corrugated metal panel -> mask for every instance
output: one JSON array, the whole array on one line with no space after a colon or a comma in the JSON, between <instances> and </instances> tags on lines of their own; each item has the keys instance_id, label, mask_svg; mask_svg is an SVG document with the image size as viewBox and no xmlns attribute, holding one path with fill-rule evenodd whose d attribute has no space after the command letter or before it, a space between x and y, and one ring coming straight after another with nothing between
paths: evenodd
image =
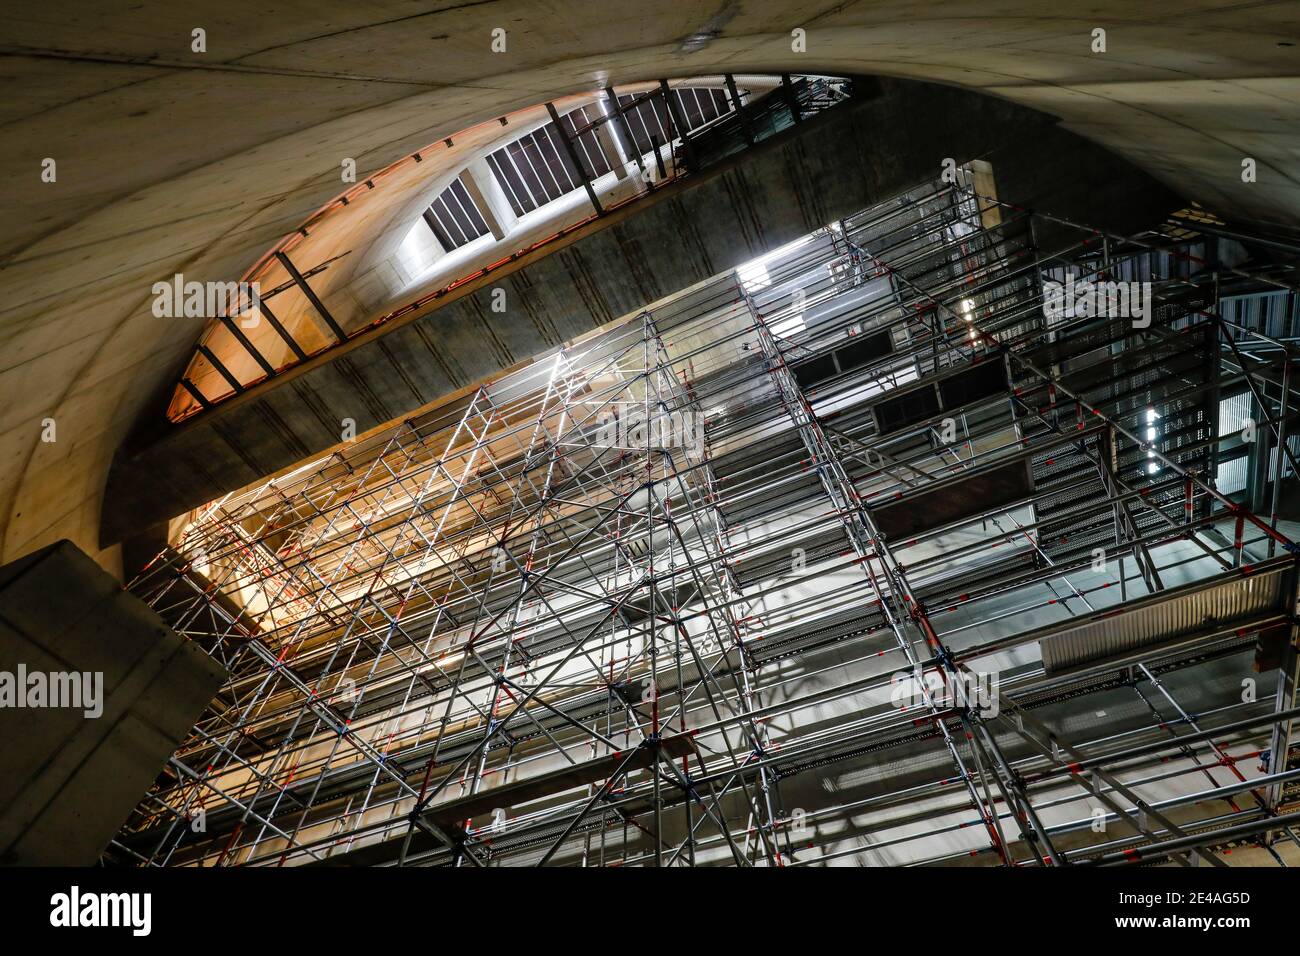
<instances>
[{"instance_id":1,"label":"corrugated metal panel","mask_svg":"<svg viewBox=\"0 0 1300 956\"><path fill-rule=\"evenodd\" d=\"M1289 435L1287 445L1293 455L1300 456L1300 435ZM1269 481L1276 480L1276 468L1277 460L1270 451L1269 466ZM1288 460L1284 456L1282 461L1283 467L1283 476L1284 482L1293 476L1293 471Z\"/></svg>"},{"instance_id":2,"label":"corrugated metal panel","mask_svg":"<svg viewBox=\"0 0 1300 956\"><path fill-rule=\"evenodd\" d=\"M1049 675L1135 649L1164 643L1205 630L1255 619L1271 611L1290 613L1295 603L1295 565L1288 560L1244 577L1235 573L1205 582L1205 586L1180 589L1131 602L1120 609L1093 615L1040 641L1043 663Z\"/></svg>"},{"instance_id":3,"label":"corrugated metal panel","mask_svg":"<svg viewBox=\"0 0 1300 956\"><path fill-rule=\"evenodd\" d=\"M1235 494L1245 489L1246 485L1248 459L1243 456L1229 461L1220 463L1217 469L1215 485L1219 492L1226 495Z\"/></svg>"},{"instance_id":4,"label":"corrugated metal panel","mask_svg":"<svg viewBox=\"0 0 1300 956\"><path fill-rule=\"evenodd\" d=\"M1238 296L1224 297L1220 303L1220 310L1226 319L1261 331L1265 334L1275 337L1293 337L1300 322L1300 298L1291 297L1285 290L1273 292L1254 293ZM1247 332L1234 331L1232 336L1239 341L1247 337Z\"/></svg>"},{"instance_id":5,"label":"corrugated metal panel","mask_svg":"<svg viewBox=\"0 0 1300 956\"><path fill-rule=\"evenodd\" d=\"M1218 436L1222 437L1235 432L1240 432L1251 415L1252 396L1248 391L1242 394L1222 399L1219 404L1219 419Z\"/></svg>"}]
</instances>

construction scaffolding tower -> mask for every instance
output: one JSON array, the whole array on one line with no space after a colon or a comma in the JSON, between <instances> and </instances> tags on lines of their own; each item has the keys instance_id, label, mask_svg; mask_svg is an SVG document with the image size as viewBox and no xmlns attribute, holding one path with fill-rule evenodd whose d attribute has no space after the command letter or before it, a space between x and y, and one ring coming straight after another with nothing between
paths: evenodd
<instances>
[{"instance_id":1,"label":"construction scaffolding tower","mask_svg":"<svg viewBox=\"0 0 1300 956\"><path fill-rule=\"evenodd\" d=\"M1164 860L1221 864L1216 847L1297 842L1296 546L1287 534L1285 483L1296 472L1290 364L1300 318L1285 261L1261 261L1202 216L1133 238L1108 235L985 196L988 170L964 166L954 182L929 183L667 299L458 398L201 510L132 586L170 624L229 668L229 681L107 852L106 863L152 865L771 865L987 863L1054 866ZM1261 301L1274 311L1268 329L1245 314Z\"/></svg>"}]
</instances>

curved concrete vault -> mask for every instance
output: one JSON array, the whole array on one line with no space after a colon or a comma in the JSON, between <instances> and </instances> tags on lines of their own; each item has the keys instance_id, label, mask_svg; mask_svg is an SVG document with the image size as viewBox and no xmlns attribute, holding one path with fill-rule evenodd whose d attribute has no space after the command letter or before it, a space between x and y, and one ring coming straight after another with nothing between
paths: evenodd
<instances>
[{"instance_id":1,"label":"curved concrete vault","mask_svg":"<svg viewBox=\"0 0 1300 956\"><path fill-rule=\"evenodd\" d=\"M73 3L7 18L0 46L13 95L6 99L3 262L4 301L0 470L0 562L68 537L114 569L118 552L97 548L104 483L112 458L142 412L166 398L200 331L201 320L158 320L150 313L151 283L180 271L199 280L237 279L263 252L339 191L339 162L354 157L360 176L444 136L516 109L609 82L724 72L810 72L908 77L969 88L1059 117L1065 127L1141 166L1178 193L1234 218L1300 224L1300 183L1291 161L1300 147L1297 82L1300 9L1284 2L1226 6L1213 2L1098 3L1086 14L1059 12L1036 3L842 4L649 2L626 8L579 0L551 7L516 1L462 5L317 3L311 23L256 8L204 1L183 7L146 2L128 10ZM507 30L507 53L490 51L492 29ZM790 50L794 28L807 30L807 53ZM1256 160L1257 182L1242 183L1242 158ZM207 52L190 52L193 29L206 30ZM1107 52L1091 52L1092 30L1106 29ZM57 182L40 181L45 158L57 162ZM41 441L45 419L55 420L56 441Z\"/></svg>"}]
</instances>

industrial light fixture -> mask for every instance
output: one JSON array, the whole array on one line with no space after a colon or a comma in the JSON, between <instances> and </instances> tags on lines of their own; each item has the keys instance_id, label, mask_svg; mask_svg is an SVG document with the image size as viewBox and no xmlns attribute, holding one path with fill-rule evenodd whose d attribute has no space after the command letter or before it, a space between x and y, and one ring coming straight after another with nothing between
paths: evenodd
<instances>
[{"instance_id":1,"label":"industrial light fixture","mask_svg":"<svg viewBox=\"0 0 1300 956\"><path fill-rule=\"evenodd\" d=\"M1147 467L1147 474L1152 475L1158 474L1161 469L1160 463L1155 460L1154 446L1160 437L1157 425L1160 415L1152 408L1148 407L1145 414L1146 428L1146 437L1149 447L1147 453L1148 462Z\"/></svg>"}]
</instances>

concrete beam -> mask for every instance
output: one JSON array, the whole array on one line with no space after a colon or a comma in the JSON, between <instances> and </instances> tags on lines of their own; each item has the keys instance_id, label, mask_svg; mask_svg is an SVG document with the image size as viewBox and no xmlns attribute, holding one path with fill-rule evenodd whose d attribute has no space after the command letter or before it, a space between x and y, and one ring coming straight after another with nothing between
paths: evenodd
<instances>
[{"instance_id":1,"label":"concrete beam","mask_svg":"<svg viewBox=\"0 0 1300 956\"><path fill-rule=\"evenodd\" d=\"M498 214L498 196L492 192L495 183L484 161L478 161L460 172L458 177L468 194L477 206L494 238L499 242L506 238L507 230L503 222L510 222Z\"/></svg>"},{"instance_id":2,"label":"concrete beam","mask_svg":"<svg viewBox=\"0 0 1300 956\"><path fill-rule=\"evenodd\" d=\"M34 687L50 674L75 675L76 687L87 692L75 706L55 706L48 695L42 708L20 707L0 688L0 865L93 865L221 686L226 672L196 645L182 639L139 599L121 589L116 580L72 544L64 540L0 568L0 683L23 672Z\"/></svg>"}]
</instances>

